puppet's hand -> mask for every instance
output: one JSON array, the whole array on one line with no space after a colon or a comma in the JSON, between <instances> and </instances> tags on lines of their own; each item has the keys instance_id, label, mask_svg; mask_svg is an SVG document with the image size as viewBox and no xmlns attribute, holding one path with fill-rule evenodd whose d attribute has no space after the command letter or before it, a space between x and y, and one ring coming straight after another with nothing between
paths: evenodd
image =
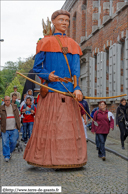
<instances>
[{"instance_id":1,"label":"puppet's hand","mask_svg":"<svg viewBox=\"0 0 128 194\"><path fill-rule=\"evenodd\" d=\"M49 75L49 80L53 82L57 80L55 79L59 77L55 75L54 76L55 71L52 71Z\"/></svg>"},{"instance_id":2,"label":"puppet's hand","mask_svg":"<svg viewBox=\"0 0 128 194\"><path fill-rule=\"evenodd\" d=\"M78 101L82 101L83 97L82 92L79 90L75 90L73 93Z\"/></svg>"}]
</instances>

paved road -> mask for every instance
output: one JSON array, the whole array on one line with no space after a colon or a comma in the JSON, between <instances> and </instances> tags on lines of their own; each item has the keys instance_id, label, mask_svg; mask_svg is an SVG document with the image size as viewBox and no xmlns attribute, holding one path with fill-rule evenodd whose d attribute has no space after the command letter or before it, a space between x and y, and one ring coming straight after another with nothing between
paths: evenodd
<instances>
[{"instance_id":1,"label":"paved road","mask_svg":"<svg viewBox=\"0 0 128 194\"><path fill-rule=\"evenodd\" d=\"M105 145L106 147L113 150L119 154L123 156L128 158L128 136L126 139L124 143L125 149L123 150L121 146L121 141L119 140L115 140L117 139L111 138L108 134L107 139ZM95 141L95 135L93 134L88 130L88 138L89 138L94 141Z\"/></svg>"},{"instance_id":2,"label":"paved road","mask_svg":"<svg viewBox=\"0 0 128 194\"><path fill-rule=\"evenodd\" d=\"M107 152L107 160L103 161L97 157L97 152L95 149L95 145L90 142L87 143L88 151L88 161L87 165L80 169L60 170L56 171L52 169L47 169L34 167L27 164L23 159L23 152L19 153L16 151L13 153L12 158L9 163L4 162L3 155L1 158L1 185L6 186L62 186L62 193L65 194L92 194L90 193L99 194L105 194L103 193L112 194L124 194L128 193L128 189L127 184L128 178L127 174L128 170L127 161L122 159L111 153ZM1 138L0 141L1 144Z\"/></svg>"}]
</instances>

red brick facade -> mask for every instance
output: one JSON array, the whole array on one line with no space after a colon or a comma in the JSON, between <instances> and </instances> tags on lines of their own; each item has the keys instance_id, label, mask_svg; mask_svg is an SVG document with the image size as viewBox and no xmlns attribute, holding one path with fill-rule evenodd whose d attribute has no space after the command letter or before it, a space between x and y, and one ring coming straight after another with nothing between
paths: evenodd
<instances>
[{"instance_id":1,"label":"red brick facade","mask_svg":"<svg viewBox=\"0 0 128 194\"><path fill-rule=\"evenodd\" d=\"M90 51L91 57L93 57L97 58L97 54L100 52L109 52L109 47L115 43L119 43L117 42L123 43L123 42L126 37L126 30L128 30L128 2L125 1L127 0L71 0L69 1L67 0L62 8L63 8L69 11L71 15L70 22L70 27L67 33L70 37L77 41L80 45L83 52L86 48L91 48ZM106 84L106 96L108 96L109 90L109 85L110 84ZM106 72L106 79L109 83L109 74L110 73ZM108 57L106 64L107 68L109 68L109 59ZM123 94L123 84L120 84L121 90L120 90ZM95 73L97 70L97 61L95 64ZM123 78L123 69L121 69L121 75ZM97 84L97 77L95 77L95 84ZM94 94L95 92L95 96L97 95L97 91L95 88ZM122 59L123 58L121 53L121 61ZM73 2L72 6L71 2Z\"/></svg>"},{"instance_id":2,"label":"red brick facade","mask_svg":"<svg viewBox=\"0 0 128 194\"><path fill-rule=\"evenodd\" d=\"M80 86L84 95L89 96L93 96L97 97L102 96L114 96L125 93L127 94L126 98L128 101L128 0L66 0L62 8L70 12L71 16L70 21L70 27L68 30L67 34L72 38L79 43L83 52L83 56L81 58L81 67L80 76L81 84ZM115 114L120 101L119 97L118 99L112 99L106 100L108 110ZM90 112L94 108L98 106L97 100L89 100ZM115 126L115 131L109 134L113 138L119 139L119 129Z\"/></svg>"},{"instance_id":3,"label":"red brick facade","mask_svg":"<svg viewBox=\"0 0 128 194\"><path fill-rule=\"evenodd\" d=\"M112 11L115 15L110 21L102 26L103 22L103 16L108 15L109 15L110 10L108 9L104 9L103 11L103 4L104 2L108 2L111 0L100 0L100 22L102 27L94 34L92 35L92 30L92 26L97 25L98 25L98 20L92 18L93 13L98 13L98 7L93 7L93 1L98 2L98 0L77 0L75 4L73 6L70 11L71 16L70 25L70 29L68 34L69 34L71 38L75 38L75 39L79 44L81 41L81 37L85 35L87 39L90 34L91 36L84 44L83 42L81 48L89 46L92 46L92 52L96 49L94 48L99 48L99 51L104 51L104 46L105 44L107 48L107 40L108 42L112 41L111 44L113 44L117 42L117 38L119 34L121 40L121 32L124 31L124 38L126 35L126 29L128 29L128 6L125 6L121 11L116 14L117 8L117 3L121 2L125 2L125 0L113 0L112 3Z\"/></svg>"}]
</instances>

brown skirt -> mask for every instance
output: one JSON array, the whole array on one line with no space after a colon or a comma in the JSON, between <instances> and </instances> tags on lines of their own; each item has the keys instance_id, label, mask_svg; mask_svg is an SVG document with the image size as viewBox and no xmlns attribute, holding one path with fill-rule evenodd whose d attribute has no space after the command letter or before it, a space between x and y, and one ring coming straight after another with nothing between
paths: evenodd
<instances>
[{"instance_id":1,"label":"brown skirt","mask_svg":"<svg viewBox=\"0 0 128 194\"><path fill-rule=\"evenodd\" d=\"M56 93L50 93L44 98L40 97L38 104L36 113L34 123L32 134L29 140L25 150L23 158L31 165L40 166L50 168L75 168L80 167L86 164L87 160L87 149L86 142L83 125L80 112L79 107L77 103L73 98L64 96L64 95Z\"/></svg>"}]
</instances>

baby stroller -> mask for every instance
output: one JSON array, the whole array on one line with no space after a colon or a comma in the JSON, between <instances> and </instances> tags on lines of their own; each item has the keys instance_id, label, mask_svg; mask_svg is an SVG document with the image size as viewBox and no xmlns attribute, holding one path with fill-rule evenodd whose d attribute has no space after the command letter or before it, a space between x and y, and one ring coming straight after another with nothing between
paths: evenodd
<instances>
[{"instance_id":1,"label":"baby stroller","mask_svg":"<svg viewBox=\"0 0 128 194\"><path fill-rule=\"evenodd\" d=\"M20 137L19 136L17 142L16 147L18 151L18 152L22 152L23 150L23 149L22 145L20 141Z\"/></svg>"},{"instance_id":2,"label":"baby stroller","mask_svg":"<svg viewBox=\"0 0 128 194\"><path fill-rule=\"evenodd\" d=\"M92 122L91 122L87 124L88 129L91 130Z\"/></svg>"}]
</instances>

